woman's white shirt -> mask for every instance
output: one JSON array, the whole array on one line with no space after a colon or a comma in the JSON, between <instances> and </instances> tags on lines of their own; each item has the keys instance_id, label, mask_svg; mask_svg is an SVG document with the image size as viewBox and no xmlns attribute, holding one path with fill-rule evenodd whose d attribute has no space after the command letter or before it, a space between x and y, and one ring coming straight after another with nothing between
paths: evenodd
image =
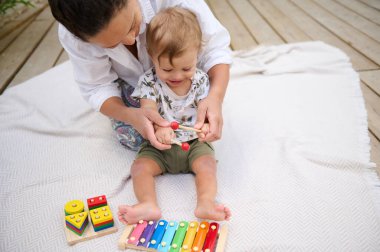
<instances>
[{"instance_id":1,"label":"woman's white shirt","mask_svg":"<svg viewBox=\"0 0 380 252\"><path fill-rule=\"evenodd\" d=\"M138 54L138 60L122 43L113 48L105 48L89 43L83 41L72 34L63 26L59 24L59 38L62 44L69 56L74 70L74 77L79 86L82 95L95 110L99 111L104 101L114 96L120 97L121 93L117 84L113 82L119 78L124 80L131 85L135 86L140 78L152 65L146 50L145 34L146 26L158 11L167 7L178 6L189 9L195 13L202 30L202 38L205 44L199 56L198 67L206 72L215 65L220 64L231 64L230 37L227 31L213 15L207 5L203 0L138 0L142 13L143 18L140 29L140 34L136 39Z\"/></svg>"}]
</instances>

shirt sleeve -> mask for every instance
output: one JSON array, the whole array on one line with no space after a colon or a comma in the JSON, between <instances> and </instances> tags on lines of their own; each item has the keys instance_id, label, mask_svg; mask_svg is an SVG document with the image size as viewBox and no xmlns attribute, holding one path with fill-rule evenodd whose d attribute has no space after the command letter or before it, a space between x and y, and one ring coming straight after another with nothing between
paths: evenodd
<instances>
[{"instance_id":1,"label":"shirt sleeve","mask_svg":"<svg viewBox=\"0 0 380 252\"><path fill-rule=\"evenodd\" d=\"M157 102L158 93L156 88L155 85L152 72L149 71L142 76L141 76L138 82L136 87L131 96L132 98L136 100L143 99L149 99L154 101Z\"/></svg>"},{"instance_id":2,"label":"shirt sleeve","mask_svg":"<svg viewBox=\"0 0 380 252\"><path fill-rule=\"evenodd\" d=\"M202 0L184 0L182 1L178 1L180 6L188 9L192 11L196 14L198 21L202 30L202 38L204 42L204 46L199 56L198 67L207 73L212 67L218 64L231 64L232 62L231 49L229 48L230 44L230 36L226 28L222 26L220 22L216 18L211 11L206 3Z\"/></svg>"},{"instance_id":3,"label":"shirt sleeve","mask_svg":"<svg viewBox=\"0 0 380 252\"><path fill-rule=\"evenodd\" d=\"M121 97L121 92L114 81L118 78L118 75L113 71L109 57L104 53L104 49L83 41L71 34L63 25L59 25L58 35L62 45L69 56L73 66L74 78L78 84L82 95L92 108L99 111L103 103L109 98L114 96Z\"/></svg>"}]
</instances>

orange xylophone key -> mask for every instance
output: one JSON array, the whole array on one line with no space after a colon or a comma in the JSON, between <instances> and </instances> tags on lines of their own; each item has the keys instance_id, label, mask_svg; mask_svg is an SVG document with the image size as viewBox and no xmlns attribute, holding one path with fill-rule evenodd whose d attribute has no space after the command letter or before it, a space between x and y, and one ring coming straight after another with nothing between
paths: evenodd
<instances>
[{"instance_id":1,"label":"orange xylophone key","mask_svg":"<svg viewBox=\"0 0 380 252\"><path fill-rule=\"evenodd\" d=\"M196 252L200 252L202 250L203 246L209 227L209 223L204 221L205 222L201 222L200 227L199 225L198 231L195 237L192 247L192 251Z\"/></svg>"}]
</instances>

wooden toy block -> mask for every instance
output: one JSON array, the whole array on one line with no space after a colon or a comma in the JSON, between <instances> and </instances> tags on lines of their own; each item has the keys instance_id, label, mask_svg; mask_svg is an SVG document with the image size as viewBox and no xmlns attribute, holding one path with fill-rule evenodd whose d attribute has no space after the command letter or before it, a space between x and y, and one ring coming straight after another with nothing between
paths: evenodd
<instances>
[{"instance_id":1,"label":"wooden toy block","mask_svg":"<svg viewBox=\"0 0 380 252\"><path fill-rule=\"evenodd\" d=\"M91 213L84 205L82 201L78 200L73 200L75 201L70 201L65 204L65 217L64 219L65 223L64 227L66 238L69 245L73 245L80 242L103 236L117 232L118 228L116 227L112 216L112 212L109 206L107 205L102 208L98 208L98 214L99 218L94 217L94 221L97 225L92 225L93 221L90 223L89 219L91 215ZM82 212L76 213L66 216L67 212L74 212L82 210L81 204L83 208ZM105 196L99 196L106 200ZM74 203L77 206L73 206ZM74 216L73 218L70 216Z\"/></svg>"},{"instance_id":2,"label":"wooden toy block","mask_svg":"<svg viewBox=\"0 0 380 252\"><path fill-rule=\"evenodd\" d=\"M222 226L215 222L210 223L206 221L199 223L195 221L191 222L182 221L178 223L174 221L159 220L156 226L154 221L142 221L135 225L127 225L123 233L118 242L118 247L121 249L131 249L145 251L166 251L173 252L180 251L185 252L187 251L220 252L224 251L228 230L226 225ZM134 242L139 239L138 243ZM151 235L150 241L149 239L149 235ZM144 231L140 229L145 228Z\"/></svg>"},{"instance_id":3,"label":"wooden toy block","mask_svg":"<svg viewBox=\"0 0 380 252\"><path fill-rule=\"evenodd\" d=\"M102 223L107 222L111 220L113 220L113 216L109 206L103 206L103 207L90 210L90 214L92 222L94 225L98 225Z\"/></svg>"},{"instance_id":4,"label":"wooden toy block","mask_svg":"<svg viewBox=\"0 0 380 252\"><path fill-rule=\"evenodd\" d=\"M66 203L64 208L65 214L66 215L70 215L82 212L84 211L84 205L83 201L79 200L73 200Z\"/></svg>"},{"instance_id":5,"label":"wooden toy block","mask_svg":"<svg viewBox=\"0 0 380 252\"><path fill-rule=\"evenodd\" d=\"M113 226L114 222L112 213L108 205L90 210L90 213L91 221L95 231L99 231Z\"/></svg>"},{"instance_id":6,"label":"wooden toy block","mask_svg":"<svg viewBox=\"0 0 380 252\"><path fill-rule=\"evenodd\" d=\"M87 199L87 204L89 209L91 210L99 207L106 206L107 204L106 196L104 195L100 195L102 196L98 196L91 198Z\"/></svg>"},{"instance_id":7,"label":"wooden toy block","mask_svg":"<svg viewBox=\"0 0 380 252\"><path fill-rule=\"evenodd\" d=\"M73 214L65 217L66 221L66 227L75 233L81 236L87 226L88 222L88 213L86 212L80 212L82 213Z\"/></svg>"}]
</instances>

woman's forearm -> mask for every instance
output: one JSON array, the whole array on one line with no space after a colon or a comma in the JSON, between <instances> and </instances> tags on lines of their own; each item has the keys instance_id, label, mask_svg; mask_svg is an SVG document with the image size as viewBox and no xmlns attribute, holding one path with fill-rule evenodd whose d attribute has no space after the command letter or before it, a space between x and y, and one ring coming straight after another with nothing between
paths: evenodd
<instances>
[{"instance_id":1,"label":"woman's forearm","mask_svg":"<svg viewBox=\"0 0 380 252\"><path fill-rule=\"evenodd\" d=\"M217 99L221 102L223 101L227 88L229 80L230 74L229 76L230 65L226 64L220 64L213 66L208 72L208 73L210 80L211 88L210 86L209 96L210 96Z\"/></svg>"},{"instance_id":2,"label":"woman's forearm","mask_svg":"<svg viewBox=\"0 0 380 252\"><path fill-rule=\"evenodd\" d=\"M116 120L125 122L126 123L131 124L130 120L132 113L131 108L129 108L125 105L120 97L111 97L105 101L102 105L100 109L100 112L105 115Z\"/></svg>"}]
</instances>

